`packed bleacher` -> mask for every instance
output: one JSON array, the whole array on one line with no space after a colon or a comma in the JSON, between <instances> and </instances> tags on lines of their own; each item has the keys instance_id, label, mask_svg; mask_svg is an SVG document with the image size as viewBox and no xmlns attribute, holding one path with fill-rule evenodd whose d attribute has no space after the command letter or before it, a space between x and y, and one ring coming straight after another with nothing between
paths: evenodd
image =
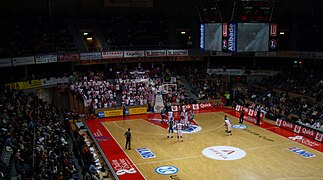
<instances>
[{"instance_id":1,"label":"packed bleacher","mask_svg":"<svg viewBox=\"0 0 323 180\"><path fill-rule=\"evenodd\" d=\"M70 159L68 148L67 135L61 120L60 112L54 107L39 99L33 94L26 94L21 91L7 91L2 93L1 98L1 139L6 140L1 143L1 150L8 154L12 154L15 170L20 179L31 178L62 179L77 177L77 170L74 163ZM14 174L7 169L6 173ZM4 163L8 166L5 168L10 168L8 163Z\"/></svg>"}]
</instances>

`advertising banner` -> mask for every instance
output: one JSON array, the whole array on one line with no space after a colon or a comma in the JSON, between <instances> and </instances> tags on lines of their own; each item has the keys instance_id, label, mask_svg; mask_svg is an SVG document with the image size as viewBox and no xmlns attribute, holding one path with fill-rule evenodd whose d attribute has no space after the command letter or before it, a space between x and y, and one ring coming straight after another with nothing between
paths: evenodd
<instances>
[{"instance_id":1,"label":"advertising banner","mask_svg":"<svg viewBox=\"0 0 323 180\"><path fill-rule=\"evenodd\" d=\"M147 107L140 107L138 108L129 108L129 115L142 114L146 114L147 112Z\"/></svg>"},{"instance_id":2,"label":"advertising banner","mask_svg":"<svg viewBox=\"0 0 323 180\"><path fill-rule=\"evenodd\" d=\"M83 60L90 60L101 59L101 52L93 52L89 53L81 53L80 55L80 59Z\"/></svg>"},{"instance_id":3,"label":"advertising banner","mask_svg":"<svg viewBox=\"0 0 323 180\"><path fill-rule=\"evenodd\" d=\"M80 60L80 55L78 54L61 54L59 55L58 56L58 62L65 62L72 61L76 61Z\"/></svg>"},{"instance_id":4,"label":"advertising banner","mask_svg":"<svg viewBox=\"0 0 323 180\"><path fill-rule=\"evenodd\" d=\"M245 111L245 114L250 115L248 116L252 117L256 118L257 112L258 111L248 108L244 107L240 105L237 105L235 108L235 110L239 112L242 111L242 107ZM261 112L260 115L260 116L261 121L264 117L264 113Z\"/></svg>"},{"instance_id":5,"label":"advertising banner","mask_svg":"<svg viewBox=\"0 0 323 180\"><path fill-rule=\"evenodd\" d=\"M290 131L304 136L311 139L321 142L323 142L323 133L321 133L313 129L306 127L294 124L294 123L286 121L281 119L277 119L276 122L276 126L281 127Z\"/></svg>"},{"instance_id":6,"label":"advertising banner","mask_svg":"<svg viewBox=\"0 0 323 180\"><path fill-rule=\"evenodd\" d=\"M123 110L121 109L117 109L119 110L110 110L104 111L104 117L112 117L119 116L123 116Z\"/></svg>"},{"instance_id":7,"label":"advertising banner","mask_svg":"<svg viewBox=\"0 0 323 180\"><path fill-rule=\"evenodd\" d=\"M167 56L188 56L188 50L167 50Z\"/></svg>"},{"instance_id":8,"label":"advertising banner","mask_svg":"<svg viewBox=\"0 0 323 180\"><path fill-rule=\"evenodd\" d=\"M122 51L109 51L107 52L102 52L102 59L110 59L119 58L123 58L124 54L124 52Z\"/></svg>"},{"instance_id":9,"label":"advertising banner","mask_svg":"<svg viewBox=\"0 0 323 180\"><path fill-rule=\"evenodd\" d=\"M201 24L200 27L200 49L204 50L205 48L205 24Z\"/></svg>"},{"instance_id":10,"label":"advertising banner","mask_svg":"<svg viewBox=\"0 0 323 180\"><path fill-rule=\"evenodd\" d=\"M37 88L42 86L42 81L40 80L33 80L29 81L25 81L13 83L4 84L6 85L4 86L10 89L24 90L27 89Z\"/></svg>"},{"instance_id":11,"label":"advertising banner","mask_svg":"<svg viewBox=\"0 0 323 180\"><path fill-rule=\"evenodd\" d=\"M4 59L0 59L0 68L3 67L11 67L12 66L12 62L11 58L2 58Z\"/></svg>"},{"instance_id":12,"label":"advertising banner","mask_svg":"<svg viewBox=\"0 0 323 180\"><path fill-rule=\"evenodd\" d=\"M27 57L16 57L12 58L13 67L14 66L26 65L35 64L34 56L29 56Z\"/></svg>"},{"instance_id":13,"label":"advertising banner","mask_svg":"<svg viewBox=\"0 0 323 180\"><path fill-rule=\"evenodd\" d=\"M300 52L298 51L278 51L278 57L289 58L299 58L300 56Z\"/></svg>"},{"instance_id":14,"label":"advertising banner","mask_svg":"<svg viewBox=\"0 0 323 180\"><path fill-rule=\"evenodd\" d=\"M130 57L144 57L145 56L145 52L143 51L124 51L124 57L127 57L125 58Z\"/></svg>"},{"instance_id":15,"label":"advertising banner","mask_svg":"<svg viewBox=\"0 0 323 180\"><path fill-rule=\"evenodd\" d=\"M53 62L57 62L57 55L39 55L35 56L35 58L36 64L49 63Z\"/></svg>"},{"instance_id":16,"label":"advertising banner","mask_svg":"<svg viewBox=\"0 0 323 180\"><path fill-rule=\"evenodd\" d=\"M221 68L217 68L219 69L207 69L207 73L210 74L225 75L243 75L245 71L246 70L240 69L225 69L225 70Z\"/></svg>"},{"instance_id":17,"label":"advertising banner","mask_svg":"<svg viewBox=\"0 0 323 180\"><path fill-rule=\"evenodd\" d=\"M162 57L166 56L166 50L146 50L145 52L145 56L148 57Z\"/></svg>"},{"instance_id":18,"label":"advertising banner","mask_svg":"<svg viewBox=\"0 0 323 180\"><path fill-rule=\"evenodd\" d=\"M233 22L229 22L231 23L223 23L222 28L222 51L227 52L236 52L237 50L237 35L236 37L237 29L237 24Z\"/></svg>"}]
</instances>

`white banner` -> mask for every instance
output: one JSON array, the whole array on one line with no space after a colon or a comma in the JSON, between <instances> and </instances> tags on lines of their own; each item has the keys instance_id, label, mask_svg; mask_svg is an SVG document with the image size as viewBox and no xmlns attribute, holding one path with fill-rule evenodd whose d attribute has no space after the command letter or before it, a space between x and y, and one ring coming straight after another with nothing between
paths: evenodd
<instances>
[{"instance_id":1,"label":"white banner","mask_svg":"<svg viewBox=\"0 0 323 180\"><path fill-rule=\"evenodd\" d=\"M53 62L57 62L57 55L39 55L35 56L36 65L37 64L48 63Z\"/></svg>"},{"instance_id":2,"label":"white banner","mask_svg":"<svg viewBox=\"0 0 323 180\"><path fill-rule=\"evenodd\" d=\"M0 67L11 67L12 65L12 63L11 58L3 58L5 59L0 59Z\"/></svg>"},{"instance_id":3,"label":"white banner","mask_svg":"<svg viewBox=\"0 0 323 180\"><path fill-rule=\"evenodd\" d=\"M246 70L240 69L224 69L226 70L219 68L217 69L207 69L207 73L210 74L225 75L243 75L245 71Z\"/></svg>"},{"instance_id":4,"label":"white banner","mask_svg":"<svg viewBox=\"0 0 323 180\"><path fill-rule=\"evenodd\" d=\"M81 53L80 55L80 59L83 60L88 60L101 59L101 53L99 52L93 52L91 53Z\"/></svg>"},{"instance_id":5,"label":"white banner","mask_svg":"<svg viewBox=\"0 0 323 180\"><path fill-rule=\"evenodd\" d=\"M166 56L166 50L146 50L145 53L146 57L161 57Z\"/></svg>"},{"instance_id":6,"label":"white banner","mask_svg":"<svg viewBox=\"0 0 323 180\"><path fill-rule=\"evenodd\" d=\"M145 52L143 51L124 51L124 57L144 57L145 56Z\"/></svg>"},{"instance_id":7,"label":"white banner","mask_svg":"<svg viewBox=\"0 0 323 180\"><path fill-rule=\"evenodd\" d=\"M102 52L102 58L105 59L122 58L123 58L123 53L124 55L123 51L110 51L108 52Z\"/></svg>"},{"instance_id":8,"label":"white banner","mask_svg":"<svg viewBox=\"0 0 323 180\"><path fill-rule=\"evenodd\" d=\"M35 64L34 56L29 56L27 57L18 57L12 58L13 67L14 66L27 65L31 64Z\"/></svg>"},{"instance_id":9,"label":"white banner","mask_svg":"<svg viewBox=\"0 0 323 180\"><path fill-rule=\"evenodd\" d=\"M188 56L188 50L167 50L167 56Z\"/></svg>"}]
</instances>

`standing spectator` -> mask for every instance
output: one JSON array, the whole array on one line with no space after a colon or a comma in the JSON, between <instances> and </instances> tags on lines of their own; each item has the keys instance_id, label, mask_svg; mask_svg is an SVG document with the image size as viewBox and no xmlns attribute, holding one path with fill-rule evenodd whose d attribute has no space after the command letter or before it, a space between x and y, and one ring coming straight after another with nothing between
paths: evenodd
<instances>
[{"instance_id":1,"label":"standing spectator","mask_svg":"<svg viewBox=\"0 0 323 180\"><path fill-rule=\"evenodd\" d=\"M259 107L257 110L256 118L257 116L257 121L256 125L258 125L259 127L260 123L260 116L261 112Z\"/></svg>"},{"instance_id":2,"label":"standing spectator","mask_svg":"<svg viewBox=\"0 0 323 180\"><path fill-rule=\"evenodd\" d=\"M126 143L125 148L126 150L128 146L128 150L131 150L131 134L130 129L129 127L127 132L126 130L126 133L124 135L126 138Z\"/></svg>"}]
</instances>

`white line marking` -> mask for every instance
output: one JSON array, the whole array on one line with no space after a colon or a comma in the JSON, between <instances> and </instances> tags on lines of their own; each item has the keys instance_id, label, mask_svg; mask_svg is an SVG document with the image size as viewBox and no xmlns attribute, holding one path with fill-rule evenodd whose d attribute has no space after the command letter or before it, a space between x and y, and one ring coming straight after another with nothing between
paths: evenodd
<instances>
[{"instance_id":1,"label":"white line marking","mask_svg":"<svg viewBox=\"0 0 323 180\"><path fill-rule=\"evenodd\" d=\"M123 152L128 158L137 169L142 176L146 179L147 179L141 172L140 170L132 160L127 154L124 150L116 140L112 134L111 132L110 134L110 132L104 124L103 123L105 122L101 122L101 124L107 131L111 136L113 139L117 144Z\"/></svg>"},{"instance_id":2,"label":"white line marking","mask_svg":"<svg viewBox=\"0 0 323 180\"><path fill-rule=\"evenodd\" d=\"M282 178L272 179L275 180L287 180L298 179L302 179L303 180L304 178L309 179L323 179L321 176L321 178L319 177L311 177L306 176L302 177L292 177Z\"/></svg>"},{"instance_id":3,"label":"white line marking","mask_svg":"<svg viewBox=\"0 0 323 180\"><path fill-rule=\"evenodd\" d=\"M293 144L291 142L289 143L284 143L273 145L263 146L250 148L243 149L245 150L249 150L260 149L264 148L273 147L284 145Z\"/></svg>"},{"instance_id":4,"label":"white line marking","mask_svg":"<svg viewBox=\"0 0 323 180\"><path fill-rule=\"evenodd\" d=\"M197 156L192 156L186 157L176 158L163 160L148 162L141 163L137 163L137 165L142 165L151 164L170 161L182 160L189 159L198 158L203 156L205 155L195 155Z\"/></svg>"}]
</instances>

